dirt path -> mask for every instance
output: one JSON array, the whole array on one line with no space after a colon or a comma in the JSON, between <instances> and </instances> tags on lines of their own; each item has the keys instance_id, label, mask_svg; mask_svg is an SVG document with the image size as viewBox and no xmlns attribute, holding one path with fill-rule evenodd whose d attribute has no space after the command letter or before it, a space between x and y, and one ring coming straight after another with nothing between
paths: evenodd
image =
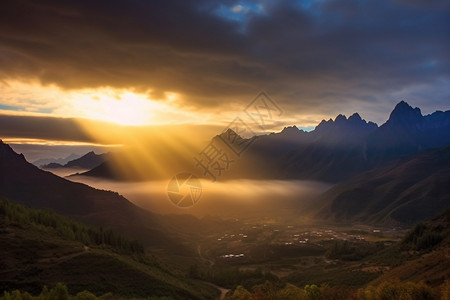
<instances>
[{"instance_id":1,"label":"dirt path","mask_svg":"<svg viewBox=\"0 0 450 300\"><path fill-rule=\"evenodd\" d=\"M221 300L225 299L226 294L231 290L223 287L221 287L213 283L205 281L202 281L203 283L208 285L217 289L221 292L219 299ZM211 267L216 263L212 260L206 257L202 254L201 248L201 244L198 244L197 247L197 252L199 257L206 262L208 262L210 266Z\"/></svg>"},{"instance_id":2,"label":"dirt path","mask_svg":"<svg viewBox=\"0 0 450 300\"><path fill-rule=\"evenodd\" d=\"M197 246L197 252L200 258L205 261L209 263L210 266L212 266L216 263L213 260L209 259L204 256L203 255L201 251L201 246L199 243Z\"/></svg>"},{"instance_id":3,"label":"dirt path","mask_svg":"<svg viewBox=\"0 0 450 300\"><path fill-rule=\"evenodd\" d=\"M59 264L63 262L71 259L84 254L89 251L89 248L86 246L84 246L82 251L74 253L56 258L53 257L49 258L43 258L38 261L40 263L54 263Z\"/></svg>"},{"instance_id":4,"label":"dirt path","mask_svg":"<svg viewBox=\"0 0 450 300\"><path fill-rule=\"evenodd\" d=\"M227 289L219 286L213 283L205 281L202 281L203 283L208 285L217 289L221 292L219 299L221 300L225 299L226 294L231 290L229 289Z\"/></svg>"}]
</instances>

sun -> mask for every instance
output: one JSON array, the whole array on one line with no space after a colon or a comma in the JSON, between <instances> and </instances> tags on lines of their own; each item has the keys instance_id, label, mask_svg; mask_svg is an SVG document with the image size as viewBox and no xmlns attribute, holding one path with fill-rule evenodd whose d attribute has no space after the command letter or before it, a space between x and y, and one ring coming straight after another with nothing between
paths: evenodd
<instances>
[{"instance_id":1,"label":"sun","mask_svg":"<svg viewBox=\"0 0 450 300\"><path fill-rule=\"evenodd\" d=\"M153 101L148 99L146 95L134 93L129 91L117 91L101 90L93 93L89 93L84 95L77 95L76 100L77 107L82 108L84 116L94 119L125 125L136 125L134 126L145 125L151 123L154 111L159 109L158 104Z\"/></svg>"},{"instance_id":2,"label":"sun","mask_svg":"<svg viewBox=\"0 0 450 300\"><path fill-rule=\"evenodd\" d=\"M185 106L186 100L183 95L175 91L166 91L155 93L153 89L143 90L137 90L133 88L98 87L94 88L64 89L53 84L45 85L35 81L25 81L9 80L0 82L0 113L9 114L58 117L80 119L90 119L130 126L149 126L160 125L216 123L216 118L209 112L199 112L189 106ZM160 96L154 98L155 94Z\"/></svg>"}]
</instances>

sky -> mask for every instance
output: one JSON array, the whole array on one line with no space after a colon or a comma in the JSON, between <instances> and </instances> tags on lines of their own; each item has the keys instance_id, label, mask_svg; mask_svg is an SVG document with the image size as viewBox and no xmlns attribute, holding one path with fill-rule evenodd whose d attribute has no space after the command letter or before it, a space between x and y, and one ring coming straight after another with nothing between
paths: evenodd
<instances>
[{"instance_id":1,"label":"sky","mask_svg":"<svg viewBox=\"0 0 450 300\"><path fill-rule=\"evenodd\" d=\"M332 118L341 113L348 116L358 111L363 118L381 124L387 119L395 104L402 100L421 108L423 113L450 109L450 2L445 0L345 0L279 0L275 1L185 0L146 1L142 0L95 1L79 0L52 1L18 0L3 2L0 13L0 138L26 139L121 144L115 140L99 141L100 133L92 134L93 121L113 123L121 128L183 125L198 133L204 127L202 140L214 130L225 126L244 110L260 91L265 91L285 112L270 129L277 130L289 125L312 128L322 120Z\"/></svg>"}]
</instances>

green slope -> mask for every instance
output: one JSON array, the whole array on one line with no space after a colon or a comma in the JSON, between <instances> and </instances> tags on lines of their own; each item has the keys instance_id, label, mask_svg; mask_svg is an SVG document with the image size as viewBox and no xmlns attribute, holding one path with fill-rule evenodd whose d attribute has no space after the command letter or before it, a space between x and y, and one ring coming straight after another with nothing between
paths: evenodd
<instances>
[{"instance_id":1,"label":"green slope","mask_svg":"<svg viewBox=\"0 0 450 300\"><path fill-rule=\"evenodd\" d=\"M128 297L169 296L175 299L214 299L219 292L204 284L193 282L178 270L171 269L152 257L144 254L138 243L126 239L111 232L106 233L70 220L55 213L31 209L4 199L0 199L0 291L18 289L38 294L44 285L53 285L60 281L67 285L71 295L86 289L98 295L110 292L116 295ZM83 230L92 234L78 234ZM103 237L97 239L99 231Z\"/></svg>"},{"instance_id":2,"label":"green slope","mask_svg":"<svg viewBox=\"0 0 450 300\"><path fill-rule=\"evenodd\" d=\"M450 280L450 209L448 209L437 217L430 221L416 225L412 230L408 232L401 243L390 248L388 253L391 257L408 258L402 263L375 279L371 284L376 285L383 282L396 280L418 282L423 281L430 285L435 286L443 284L445 280Z\"/></svg>"}]
</instances>

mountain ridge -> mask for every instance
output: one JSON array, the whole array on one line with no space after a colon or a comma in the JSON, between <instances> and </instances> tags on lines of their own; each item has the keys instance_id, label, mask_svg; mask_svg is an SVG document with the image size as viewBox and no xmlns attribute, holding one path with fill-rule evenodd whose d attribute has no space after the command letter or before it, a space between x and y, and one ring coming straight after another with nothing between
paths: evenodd
<instances>
[{"instance_id":1,"label":"mountain ridge","mask_svg":"<svg viewBox=\"0 0 450 300\"><path fill-rule=\"evenodd\" d=\"M97 154L93 151L91 151L79 157L78 157L69 161L64 164L62 164L55 162L39 166L43 169L64 168L70 168L91 169L96 167L101 164L111 156L109 153Z\"/></svg>"},{"instance_id":2,"label":"mountain ridge","mask_svg":"<svg viewBox=\"0 0 450 300\"><path fill-rule=\"evenodd\" d=\"M39 167L43 167L43 166L51 164L57 164L62 166L65 164L70 161L81 157L80 155L73 153L71 153L71 154L65 157L61 158L47 158L39 159L35 161L31 162L35 165Z\"/></svg>"},{"instance_id":3,"label":"mountain ridge","mask_svg":"<svg viewBox=\"0 0 450 300\"><path fill-rule=\"evenodd\" d=\"M42 170L27 162L23 154L17 154L11 147L0 140L0 195L13 201L39 209L49 209L88 224L110 228L117 230L121 233L125 233L136 239L140 240L150 247L165 247L172 248L179 245L165 232L159 215L143 210L130 202L122 196L115 192L95 189L84 184L73 182L57 176L50 172Z\"/></svg>"},{"instance_id":4,"label":"mountain ridge","mask_svg":"<svg viewBox=\"0 0 450 300\"><path fill-rule=\"evenodd\" d=\"M394 160L409 157L426 150L441 147L450 142L450 111L437 111L424 117L419 108L412 108L406 101L401 101L394 108L387 121L380 126L370 121L364 120L358 113L354 113L348 118L340 113L335 119L322 120L313 131L307 132L299 129L295 126L286 126L280 132L256 136L251 140L238 137L243 141L252 144L233 163L228 171L217 180L242 179L293 179L325 181L331 183L342 182L370 169L382 166ZM155 179L155 174L147 167L144 173L140 170L127 170L128 175L120 173L117 162L107 161L81 175L112 179L121 181L146 180ZM191 158L182 156L174 150L174 160L183 161L183 168L194 174L198 173ZM232 136L238 136L234 131Z\"/></svg>"},{"instance_id":5,"label":"mountain ridge","mask_svg":"<svg viewBox=\"0 0 450 300\"><path fill-rule=\"evenodd\" d=\"M384 166L367 171L354 178L333 187L322 195L317 201L318 206L323 205L318 214L319 218L330 219L340 222L348 222L361 221L378 224L390 225L390 223L410 224L431 218L450 205L450 145L445 147L426 151L410 158L396 161Z\"/></svg>"}]
</instances>

